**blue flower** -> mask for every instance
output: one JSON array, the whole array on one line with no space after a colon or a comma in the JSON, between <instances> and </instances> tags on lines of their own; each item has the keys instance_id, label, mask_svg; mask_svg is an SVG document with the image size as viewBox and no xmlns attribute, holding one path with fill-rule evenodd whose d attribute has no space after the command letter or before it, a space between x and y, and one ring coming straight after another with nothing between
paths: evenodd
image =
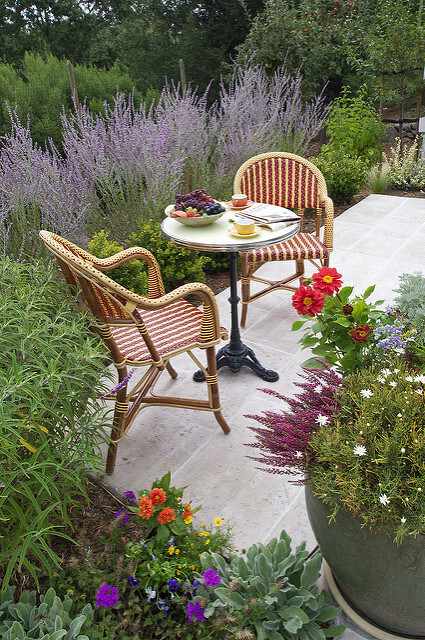
<instances>
[{"instance_id":1,"label":"blue flower","mask_svg":"<svg viewBox=\"0 0 425 640\"><path fill-rule=\"evenodd\" d=\"M129 523L129 516L127 512L122 509L121 509L114 513L114 518L119 519L119 520L121 524L125 524Z\"/></svg>"},{"instance_id":2,"label":"blue flower","mask_svg":"<svg viewBox=\"0 0 425 640\"><path fill-rule=\"evenodd\" d=\"M153 600L156 596L156 591L151 588L150 586L145 589L145 593L147 594L147 599L148 601Z\"/></svg>"},{"instance_id":3,"label":"blue flower","mask_svg":"<svg viewBox=\"0 0 425 640\"><path fill-rule=\"evenodd\" d=\"M169 609L169 606L167 605L165 600L159 600L157 604L158 608L164 612L166 615Z\"/></svg>"},{"instance_id":4,"label":"blue flower","mask_svg":"<svg viewBox=\"0 0 425 640\"><path fill-rule=\"evenodd\" d=\"M140 583L139 582L137 579L132 576L129 576L128 579L130 586L134 588L138 587Z\"/></svg>"},{"instance_id":5,"label":"blue flower","mask_svg":"<svg viewBox=\"0 0 425 640\"><path fill-rule=\"evenodd\" d=\"M178 590L180 585L179 584L177 580L177 579L174 578L172 579L166 583L168 587L170 593L174 593Z\"/></svg>"}]
</instances>

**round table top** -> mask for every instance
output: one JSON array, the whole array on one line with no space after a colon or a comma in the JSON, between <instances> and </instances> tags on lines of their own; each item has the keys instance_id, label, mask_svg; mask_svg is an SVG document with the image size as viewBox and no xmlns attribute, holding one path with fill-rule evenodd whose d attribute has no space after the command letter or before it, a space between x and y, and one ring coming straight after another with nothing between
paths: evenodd
<instances>
[{"instance_id":1,"label":"round table top","mask_svg":"<svg viewBox=\"0 0 425 640\"><path fill-rule=\"evenodd\" d=\"M260 229L258 234L247 238L233 236L228 230L233 226L229 218L234 218L237 214L231 211L226 211L222 217L208 226L200 227L185 226L173 218L167 217L162 221L161 230L164 236L171 242L196 250L218 252L242 252L257 248L261 248L285 241L295 236L299 232L300 222L293 223L282 229L273 231L266 229Z\"/></svg>"}]
</instances>

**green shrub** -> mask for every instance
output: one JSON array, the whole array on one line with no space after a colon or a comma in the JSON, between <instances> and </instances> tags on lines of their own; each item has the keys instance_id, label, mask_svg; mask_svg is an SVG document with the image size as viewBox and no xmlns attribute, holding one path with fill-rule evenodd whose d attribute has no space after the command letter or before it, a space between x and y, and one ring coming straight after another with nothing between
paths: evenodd
<instances>
[{"instance_id":1,"label":"green shrub","mask_svg":"<svg viewBox=\"0 0 425 640\"><path fill-rule=\"evenodd\" d=\"M326 126L326 132L330 139L329 144L322 148L323 153L327 150L344 155L348 155L355 158L360 157L370 164L381 160L381 146L380 142L384 127L375 108L366 94L366 89L363 85L356 95L351 95L351 91L348 87L344 87L340 96L333 104Z\"/></svg>"},{"instance_id":2,"label":"green shrub","mask_svg":"<svg viewBox=\"0 0 425 640\"><path fill-rule=\"evenodd\" d=\"M184 284L191 282L205 282L205 275L203 271L203 257L194 251L171 243L161 234L161 225L153 221L140 221L140 232L131 234L129 246L140 246L150 250L157 259L161 272L166 292Z\"/></svg>"},{"instance_id":3,"label":"green shrub","mask_svg":"<svg viewBox=\"0 0 425 640\"><path fill-rule=\"evenodd\" d=\"M0 594L0 637L4 640L27 640L39 638L47 640L89 640L89 636L79 634L83 626L89 627L93 616L93 610L90 604L86 604L81 612L77 613L70 597L66 595L62 601L56 594L53 588L49 588L45 594L40 595L40 604L37 605L36 591L23 591L16 603L14 601L14 588L7 586L3 594Z\"/></svg>"},{"instance_id":4,"label":"green shrub","mask_svg":"<svg viewBox=\"0 0 425 640\"><path fill-rule=\"evenodd\" d=\"M145 296L148 288L148 278L146 264L140 260L132 260L126 264L106 272L107 275L126 288L140 295ZM98 258L105 258L110 257L125 249L118 242L108 240L108 232L104 230L94 235L88 246L88 251Z\"/></svg>"},{"instance_id":5,"label":"green shrub","mask_svg":"<svg viewBox=\"0 0 425 640\"><path fill-rule=\"evenodd\" d=\"M314 586L320 575L321 555L318 551L310 558L304 542L297 547L295 553L291 553L290 538L283 530L278 541L275 537L267 545L255 544L248 549L245 558L232 553L227 563L220 554L205 552L201 555L202 574L197 577L204 585L197 593L197 601L206 602L205 614L206 619L215 614L217 618L222 610L226 613L229 626L235 637L253 637L271 640L291 640L296 637L323 640L327 637L338 637L345 629L344 625L328 627L327 623L339 613L339 607L330 606L331 600L328 593ZM217 586L208 586L207 576L215 582Z\"/></svg>"},{"instance_id":6,"label":"green shrub","mask_svg":"<svg viewBox=\"0 0 425 640\"><path fill-rule=\"evenodd\" d=\"M329 151L314 158L309 158L320 170L323 174L327 183L328 194L336 205L348 202L360 189L364 185L367 166L362 158L354 158L337 151Z\"/></svg>"},{"instance_id":7,"label":"green shrub","mask_svg":"<svg viewBox=\"0 0 425 640\"><path fill-rule=\"evenodd\" d=\"M0 569L5 587L8 583L11 573L16 569L30 573L38 584L39 566L49 573L53 564L58 564L58 558L50 546L52 536L68 537L61 530L70 522L67 510L86 495L84 480L87 469L100 470L103 466L98 447L104 425L109 423L103 403L97 398L106 390L99 377L107 375L104 367L105 350L98 337L89 331L86 319L80 315L53 263L21 264L4 258L0 260L0 311L2 319L0 377L0 456L1 478L0 503L1 522L0 531Z\"/></svg>"},{"instance_id":8,"label":"green shrub","mask_svg":"<svg viewBox=\"0 0 425 640\"><path fill-rule=\"evenodd\" d=\"M425 342L425 276L420 272L415 272L411 274L406 273L399 275L399 287L394 291L399 294L395 297L395 302L402 314L407 314L409 322L418 333L417 341Z\"/></svg>"},{"instance_id":9,"label":"green shrub","mask_svg":"<svg viewBox=\"0 0 425 640\"><path fill-rule=\"evenodd\" d=\"M390 175L391 187L406 190L420 190L425 189L425 167L418 156L418 138L409 147L405 145L401 154L401 141L397 138L396 146L391 149L388 157L383 153L384 161L388 163L390 167Z\"/></svg>"}]
</instances>

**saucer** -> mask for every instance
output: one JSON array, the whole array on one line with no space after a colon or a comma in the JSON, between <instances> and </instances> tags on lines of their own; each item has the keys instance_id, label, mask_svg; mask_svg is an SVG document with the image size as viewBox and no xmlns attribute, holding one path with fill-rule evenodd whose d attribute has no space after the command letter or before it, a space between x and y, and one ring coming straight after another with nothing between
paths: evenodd
<instances>
[{"instance_id":1,"label":"saucer","mask_svg":"<svg viewBox=\"0 0 425 640\"><path fill-rule=\"evenodd\" d=\"M255 236L259 234L261 230L261 228L257 226L254 227L254 232L249 234L241 234L237 232L235 227L233 226L228 229L229 233L234 236L238 238L250 238Z\"/></svg>"},{"instance_id":2,"label":"saucer","mask_svg":"<svg viewBox=\"0 0 425 640\"><path fill-rule=\"evenodd\" d=\"M239 210L243 210L253 205L253 201L249 200L248 200L246 205L237 207L233 206L231 201L225 202L225 205L229 207L231 210L235 210L235 211Z\"/></svg>"}]
</instances>

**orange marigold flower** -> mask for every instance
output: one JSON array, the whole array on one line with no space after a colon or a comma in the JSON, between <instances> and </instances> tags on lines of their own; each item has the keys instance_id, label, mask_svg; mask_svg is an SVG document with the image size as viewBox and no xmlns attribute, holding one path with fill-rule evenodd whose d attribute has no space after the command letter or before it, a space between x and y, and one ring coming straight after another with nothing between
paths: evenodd
<instances>
[{"instance_id":1,"label":"orange marigold flower","mask_svg":"<svg viewBox=\"0 0 425 640\"><path fill-rule=\"evenodd\" d=\"M176 519L174 508L166 507L162 509L157 518L158 522L161 524L166 524Z\"/></svg>"},{"instance_id":2,"label":"orange marigold flower","mask_svg":"<svg viewBox=\"0 0 425 640\"><path fill-rule=\"evenodd\" d=\"M317 290L324 294L331 295L336 292L341 288L342 284L341 275L335 268L330 268L324 265L317 273L313 274L312 278L313 282L313 287Z\"/></svg>"},{"instance_id":3,"label":"orange marigold flower","mask_svg":"<svg viewBox=\"0 0 425 640\"><path fill-rule=\"evenodd\" d=\"M166 499L166 495L165 491L161 488L153 488L150 493L149 496L153 504L158 505L160 505L164 503Z\"/></svg>"},{"instance_id":4,"label":"orange marigold flower","mask_svg":"<svg viewBox=\"0 0 425 640\"><path fill-rule=\"evenodd\" d=\"M153 516L154 508L150 497L144 495L139 498L139 508L138 515L144 519L148 520Z\"/></svg>"},{"instance_id":5,"label":"orange marigold flower","mask_svg":"<svg viewBox=\"0 0 425 640\"><path fill-rule=\"evenodd\" d=\"M194 515L191 509L191 502L190 502L184 506L183 520L186 518L193 518Z\"/></svg>"},{"instance_id":6,"label":"orange marigold flower","mask_svg":"<svg viewBox=\"0 0 425 640\"><path fill-rule=\"evenodd\" d=\"M321 311L323 307L325 298L324 294L314 289L310 286L300 286L292 297L292 305L300 316L307 314L312 317Z\"/></svg>"}]
</instances>

